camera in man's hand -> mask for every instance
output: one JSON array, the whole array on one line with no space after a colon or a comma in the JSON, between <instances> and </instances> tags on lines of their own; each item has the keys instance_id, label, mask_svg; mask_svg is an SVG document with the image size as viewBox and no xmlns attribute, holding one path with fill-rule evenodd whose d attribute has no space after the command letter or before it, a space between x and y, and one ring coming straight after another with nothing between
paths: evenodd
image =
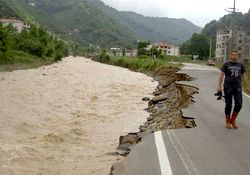
<instances>
[{"instance_id":1,"label":"camera in man's hand","mask_svg":"<svg viewBox=\"0 0 250 175\"><path fill-rule=\"evenodd\" d=\"M217 100L221 100L223 96L222 91L219 91L213 95L217 96Z\"/></svg>"}]
</instances>

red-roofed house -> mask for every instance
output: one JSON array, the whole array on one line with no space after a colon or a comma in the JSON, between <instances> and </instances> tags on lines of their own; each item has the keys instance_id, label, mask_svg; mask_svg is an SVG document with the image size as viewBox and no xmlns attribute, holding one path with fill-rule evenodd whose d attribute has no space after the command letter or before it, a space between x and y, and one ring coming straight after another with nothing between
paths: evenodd
<instances>
[{"instance_id":1,"label":"red-roofed house","mask_svg":"<svg viewBox=\"0 0 250 175\"><path fill-rule=\"evenodd\" d=\"M19 20L13 19L0 19L0 21L3 25L4 26L11 25L15 28L16 28L18 32L20 32L25 29L29 29L30 27L30 25L23 22Z\"/></svg>"},{"instance_id":2,"label":"red-roofed house","mask_svg":"<svg viewBox=\"0 0 250 175\"><path fill-rule=\"evenodd\" d=\"M157 49L161 49L163 53L167 55L178 56L180 55L180 50L178 46L172 45L164 41L160 41L162 42L156 43L153 44L155 48L156 47Z\"/></svg>"}]
</instances>

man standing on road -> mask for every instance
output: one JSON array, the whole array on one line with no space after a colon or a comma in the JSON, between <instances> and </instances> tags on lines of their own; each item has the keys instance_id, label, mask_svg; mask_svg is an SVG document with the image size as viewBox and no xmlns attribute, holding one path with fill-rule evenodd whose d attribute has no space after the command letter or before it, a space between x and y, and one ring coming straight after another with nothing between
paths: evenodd
<instances>
[{"instance_id":1,"label":"man standing on road","mask_svg":"<svg viewBox=\"0 0 250 175\"><path fill-rule=\"evenodd\" d=\"M250 91L249 90L249 87L248 80L244 65L238 62L239 56L237 50L233 50L230 57L231 60L225 63L224 64L221 69L221 73L219 78L219 82L217 92L222 92L222 87L223 79L225 76L224 83L224 87L225 101L226 105L225 106L226 124L226 128L231 129L231 124L234 129L237 129L238 127L236 123L236 119L242 107L242 76L246 84L246 90ZM234 97L234 104L235 104L233 112L231 117L232 105L232 100Z\"/></svg>"}]
</instances>

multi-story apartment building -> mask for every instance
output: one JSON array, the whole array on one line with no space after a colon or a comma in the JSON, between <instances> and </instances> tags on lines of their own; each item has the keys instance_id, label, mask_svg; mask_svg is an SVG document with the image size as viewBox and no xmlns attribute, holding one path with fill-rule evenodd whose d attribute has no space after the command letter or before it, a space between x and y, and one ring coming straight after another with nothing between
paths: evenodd
<instances>
[{"instance_id":1,"label":"multi-story apartment building","mask_svg":"<svg viewBox=\"0 0 250 175\"><path fill-rule=\"evenodd\" d=\"M221 62L225 62L227 58L228 55L229 43L230 40L232 35L232 30L228 28L226 29L219 30L217 31L216 46L216 61Z\"/></svg>"},{"instance_id":2,"label":"multi-story apartment building","mask_svg":"<svg viewBox=\"0 0 250 175\"><path fill-rule=\"evenodd\" d=\"M250 62L250 33L243 29L238 27L235 32L233 46L232 45L232 31L230 28L218 30L217 32L216 49L216 61L221 62L226 62L228 58L229 60L231 50L236 48L240 56L240 61L243 62ZM231 47L234 47L235 48L231 48Z\"/></svg>"},{"instance_id":3,"label":"multi-story apartment building","mask_svg":"<svg viewBox=\"0 0 250 175\"><path fill-rule=\"evenodd\" d=\"M236 48L238 51L240 56L240 60L243 62L250 62L250 32L246 32L245 30L238 30L236 33L235 38L235 42Z\"/></svg>"}]
</instances>

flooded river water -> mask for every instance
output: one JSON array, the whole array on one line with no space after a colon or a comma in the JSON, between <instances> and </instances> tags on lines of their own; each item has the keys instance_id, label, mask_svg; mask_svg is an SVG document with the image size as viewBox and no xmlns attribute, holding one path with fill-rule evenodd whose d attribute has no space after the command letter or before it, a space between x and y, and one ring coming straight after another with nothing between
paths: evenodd
<instances>
[{"instance_id":1,"label":"flooded river water","mask_svg":"<svg viewBox=\"0 0 250 175\"><path fill-rule=\"evenodd\" d=\"M135 73L123 68L97 63L85 58L76 57L78 58L68 57L61 62L49 66L28 70L20 70L12 72L0 72L0 174L7 175L46 175L103 175L108 174L112 164L122 157L109 155L118 145L119 136L129 132L138 131L139 125L146 121L148 113L143 109L147 107L147 103L140 100L145 96L150 97L157 85L157 82L152 82L152 78L140 73Z\"/></svg>"}]
</instances>

